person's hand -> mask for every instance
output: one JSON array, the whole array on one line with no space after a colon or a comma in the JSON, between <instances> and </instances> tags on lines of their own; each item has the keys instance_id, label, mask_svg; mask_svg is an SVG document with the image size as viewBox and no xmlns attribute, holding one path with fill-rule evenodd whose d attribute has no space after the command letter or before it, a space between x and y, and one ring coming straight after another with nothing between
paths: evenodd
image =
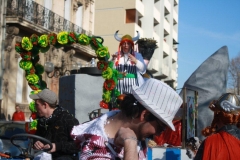
<instances>
[{"instance_id":1,"label":"person's hand","mask_svg":"<svg viewBox=\"0 0 240 160\"><path fill-rule=\"evenodd\" d=\"M115 54L112 55L112 60L114 61L117 57L117 55Z\"/></svg>"},{"instance_id":2,"label":"person's hand","mask_svg":"<svg viewBox=\"0 0 240 160\"><path fill-rule=\"evenodd\" d=\"M52 143L52 149L49 151L47 152L50 153L55 152L56 151L56 147L55 143ZM50 145L48 144L44 146L44 149L46 149L50 148Z\"/></svg>"},{"instance_id":3,"label":"person's hand","mask_svg":"<svg viewBox=\"0 0 240 160\"><path fill-rule=\"evenodd\" d=\"M34 149L41 150L44 148L44 144L42 142L38 141L36 141L33 146Z\"/></svg>"},{"instance_id":4,"label":"person's hand","mask_svg":"<svg viewBox=\"0 0 240 160\"><path fill-rule=\"evenodd\" d=\"M49 144L44 145L42 142L38 141L37 140L34 144L33 148L39 150L47 149L51 147L50 146ZM47 152L51 153L56 151L56 147L55 143L52 143L52 149L49 151Z\"/></svg>"},{"instance_id":5,"label":"person's hand","mask_svg":"<svg viewBox=\"0 0 240 160\"><path fill-rule=\"evenodd\" d=\"M117 133L114 141L115 145L123 147L127 141L131 141L137 144L137 138L135 133L129 128L127 128L121 127L118 131Z\"/></svg>"},{"instance_id":6,"label":"person's hand","mask_svg":"<svg viewBox=\"0 0 240 160\"><path fill-rule=\"evenodd\" d=\"M136 64L137 63L137 59L131 54L129 52L128 56L130 60L131 61Z\"/></svg>"}]
</instances>

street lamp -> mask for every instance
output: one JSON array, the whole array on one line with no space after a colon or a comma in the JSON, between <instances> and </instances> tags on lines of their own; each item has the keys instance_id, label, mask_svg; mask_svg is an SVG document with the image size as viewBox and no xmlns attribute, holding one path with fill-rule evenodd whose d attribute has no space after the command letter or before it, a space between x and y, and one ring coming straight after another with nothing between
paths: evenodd
<instances>
[{"instance_id":1,"label":"street lamp","mask_svg":"<svg viewBox=\"0 0 240 160\"><path fill-rule=\"evenodd\" d=\"M44 64L44 69L47 74L47 77L51 78L54 77L58 78L59 77L63 76L67 76L71 74L71 70L79 70L81 66L81 65L79 62L71 61L75 63L70 64L66 64L65 60L63 58L62 60L62 65L60 67L54 66L54 64L52 62L48 61ZM70 71L67 67L67 65L71 65Z\"/></svg>"}]
</instances>

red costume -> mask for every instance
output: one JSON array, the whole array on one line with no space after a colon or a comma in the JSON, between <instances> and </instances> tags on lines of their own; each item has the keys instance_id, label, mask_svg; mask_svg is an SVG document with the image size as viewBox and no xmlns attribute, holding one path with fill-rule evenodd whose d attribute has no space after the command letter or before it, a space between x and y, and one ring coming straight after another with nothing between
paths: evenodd
<instances>
[{"instance_id":1,"label":"red costume","mask_svg":"<svg viewBox=\"0 0 240 160\"><path fill-rule=\"evenodd\" d=\"M21 111L17 112L14 112L13 116L12 117L12 121L25 121L25 117L23 112Z\"/></svg>"},{"instance_id":2,"label":"red costume","mask_svg":"<svg viewBox=\"0 0 240 160\"><path fill-rule=\"evenodd\" d=\"M181 146L181 120L177 120L173 121L173 123L175 127L175 131L173 131L169 128L166 129L162 134L158 136L154 136L154 140L157 144L157 145L161 146L165 144L166 143L172 146Z\"/></svg>"},{"instance_id":3,"label":"red costume","mask_svg":"<svg viewBox=\"0 0 240 160\"><path fill-rule=\"evenodd\" d=\"M240 134L239 136L240 131L236 126L232 126L230 125L227 127L223 127L223 129L217 133L214 134L208 137L204 140L202 144L198 150L197 154L194 160L240 160ZM233 132L234 133L229 133L229 132Z\"/></svg>"}]
</instances>

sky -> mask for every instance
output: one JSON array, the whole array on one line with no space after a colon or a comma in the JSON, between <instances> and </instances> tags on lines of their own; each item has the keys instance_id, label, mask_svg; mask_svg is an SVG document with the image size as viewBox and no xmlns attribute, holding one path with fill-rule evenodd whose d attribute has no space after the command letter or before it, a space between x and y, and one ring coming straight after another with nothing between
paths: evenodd
<instances>
[{"instance_id":1,"label":"sky","mask_svg":"<svg viewBox=\"0 0 240 160\"><path fill-rule=\"evenodd\" d=\"M209 57L215 52L223 46L228 46L229 58L230 60L240 54L240 0L179 0L178 35L178 77L177 79L178 83L177 90L183 87L184 83L199 66Z\"/></svg>"}]
</instances>

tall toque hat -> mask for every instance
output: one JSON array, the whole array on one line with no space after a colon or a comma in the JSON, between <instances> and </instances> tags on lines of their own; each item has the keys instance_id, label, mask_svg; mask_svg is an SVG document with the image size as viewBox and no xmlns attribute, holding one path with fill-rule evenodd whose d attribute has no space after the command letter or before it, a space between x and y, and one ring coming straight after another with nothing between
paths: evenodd
<instances>
[{"instance_id":1,"label":"tall toque hat","mask_svg":"<svg viewBox=\"0 0 240 160\"><path fill-rule=\"evenodd\" d=\"M175 128L172 122L172 121L180 107L183 101L182 100L175 90L174 90L169 86L163 82L152 78L150 78L141 86L140 87L136 86L133 86L132 91L133 96L136 98L139 103L140 103L149 111L160 120L168 126L173 130L175 131Z\"/></svg>"}]
</instances>

